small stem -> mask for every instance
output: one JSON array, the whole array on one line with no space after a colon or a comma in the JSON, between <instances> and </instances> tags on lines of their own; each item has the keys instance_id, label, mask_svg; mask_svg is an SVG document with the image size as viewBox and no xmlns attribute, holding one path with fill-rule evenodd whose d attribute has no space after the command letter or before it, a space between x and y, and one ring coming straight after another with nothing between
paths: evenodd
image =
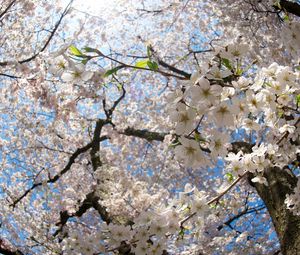
<instances>
[{"instance_id":1,"label":"small stem","mask_svg":"<svg viewBox=\"0 0 300 255\"><path fill-rule=\"evenodd\" d=\"M248 172L247 170L245 173L240 176L229 186L221 193L219 195L207 202L207 205L210 205L214 203L215 202L219 201L221 197L222 197L236 185ZM193 217L198 213L196 212L194 212L181 221L180 224L181 228L183 228L183 224L187 221Z\"/></svg>"}]
</instances>

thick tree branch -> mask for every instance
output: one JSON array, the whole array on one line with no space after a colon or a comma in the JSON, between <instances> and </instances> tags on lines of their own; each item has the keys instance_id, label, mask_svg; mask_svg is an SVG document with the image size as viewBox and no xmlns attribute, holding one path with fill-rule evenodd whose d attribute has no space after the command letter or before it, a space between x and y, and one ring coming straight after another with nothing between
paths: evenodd
<instances>
[{"instance_id":1,"label":"thick tree branch","mask_svg":"<svg viewBox=\"0 0 300 255\"><path fill-rule=\"evenodd\" d=\"M300 17L300 6L297 2L293 2L285 0L281 0L280 3L281 6L284 10L297 16Z\"/></svg>"},{"instance_id":2,"label":"thick tree branch","mask_svg":"<svg viewBox=\"0 0 300 255\"><path fill-rule=\"evenodd\" d=\"M100 154L99 156L101 138L100 135L101 135L101 131L104 125L108 124L108 122L107 120L99 119L96 122L96 124L94 132L93 139L91 143L91 149L90 153L92 164L93 170L96 171L98 167L102 166L102 163L100 159Z\"/></svg>"},{"instance_id":3,"label":"thick tree branch","mask_svg":"<svg viewBox=\"0 0 300 255\"><path fill-rule=\"evenodd\" d=\"M281 251L283 255L291 255L300 254L300 217L293 214L287 207L284 201L285 201L287 195L292 193L297 184L297 177L287 169L282 169L278 167L271 167L264 170L264 176L268 182L268 186L258 183L253 183L259 195L265 203L272 220L280 242L281 247Z\"/></svg>"},{"instance_id":4,"label":"thick tree branch","mask_svg":"<svg viewBox=\"0 0 300 255\"><path fill-rule=\"evenodd\" d=\"M105 207L100 204L99 201L99 196L97 196L95 191L93 191L89 193L81 204L79 208L75 213L71 214L69 214L67 210L60 212L60 220L56 225L60 227L57 229L53 235L53 236L57 236L62 230L65 225L70 218L75 217L80 217L85 213L91 208L94 208L99 214L102 220L106 222L108 224L112 221L107 212Z\"/></svg>"},{"instance_id":5,"label":"thick tree branch","mask_svg":"<svg viewBox=\"0 0 300 255\"><path fill-rule=\"evenodd\" d=\"M104 222L105 221L108 225L111 221L109 215L106 210L106 208L99 203L100 197L96 195L96 190L89 193L81 204L78 210L74 214L69 214L66 210L60 212L60 221L55 225L60 226L55 232L54 236L58 235L62 230L64 226L67 222L69 218L76 216L77 217L81 217L85 212L91 208L93 208L98 212ZM97 119L92 141L88 144L91 149L90 154L93 170L96 171L102 164L99 153L100 151L100 142L108 138L105 136L101 137L101 133L102 129L105 125L109 123L109 120L114 109L112 111L110 108L110 115L105 119ZM113 107L116 107L118 103L115 103ZM100 181L97 185L101 185Z\"/></svg>"},{"instance_id":6,"label":"thick tree branch","mask_svg":"<svg viewBox=\"0 0 300 255\"><path fill-rule=\"evenodd\" d=\"M149 131L145 129L141 130L132 128L131 127L127 127L124 131L120 131L119 133L127 136L132 136L140 138L145 139L148 141L163 141L165 137L168 133L164 133Z\"/></svg>"}]
</instances>

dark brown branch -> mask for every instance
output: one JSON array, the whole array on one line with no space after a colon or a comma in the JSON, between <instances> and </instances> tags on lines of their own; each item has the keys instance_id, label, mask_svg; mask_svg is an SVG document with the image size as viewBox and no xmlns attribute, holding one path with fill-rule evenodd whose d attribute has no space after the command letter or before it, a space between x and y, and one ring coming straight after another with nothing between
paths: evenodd
<instances>
[{"instance_id":1,"label":"dark brown branch","mask_svg":"<svg viewBox=\"0 0 300 255\"><path fill-rule=\"evenodd\" d=\"M153 141L158 141L163 142L165 136L169 134L170 133L159 132L149 131L145 129L136 129L131 127L127 127L126 129L122 131L118 131L119 134L124 134L122 135L137 137L143 139L145 139L150 142ZM252 148L255 144L250 144L246 142L240 141L236 141L231 144L232 148L228 151L236 153L241 150L245 153L250 153L252 152ZM212 152L207 148L205 148L201 147L201 150L206 152L208 153ZM189 139L195 139L190 137Z\"/></svg>"},{"instance_id":2,"label":"dark brown branch","mask_svg":"<svg viewBox=\"0 0 300 255\"><path fill-rule=\"evenodd\" d=\"M13 0L13 1L9 3L9 4L5 9L0 15L0 21L3 17L12 6L16 1L17 0Z\"/></svg>"},{"instance_id":3,"label":"dark brown branch","mask_svg":"<svg viewBox=\"0 0 300 255\"><path fill-rule=\"evenodd\" d=\"M49 178L47 181L47 183L55 183L59 178L70 170L72 165L75 161L76 158L81 154L87 151L91 148L92 148L92 143L90 143L85 146L81 148L79 148L73 153L64 169L58 174L56 174L53 178ZM33 190L37 187L42 185L45 182L39 182L34 184L28 189L17 199L13 202L12 206L14 207L25 197Z\"/></svg>"},{"instance_id":4,"label":"dark brown branch","mask_svg":"<svg viewBox=\"0 0 300 255\"><path fill-rule=\"evenodd\" d=\"M93 191L88 194L82 203L77 211L73 214L69 214L68 211L64 211L60 212L60 221L55 225L60 226L55 232L52 236L57 236L62 230L64 226L67 222L69 218L74 217L80 217L91 208L93 208L98 212L104 222L105 221L108 225L111 221L109 215L106 210L106 208L99 203L100 197L96 195L96 191ZM102 136L101 138L101 133L102 129L105 125L109 123L109 119L97 119L92 141L88 144L91 149L90 154L93 170L96 171L102 164L99 153L100 149L100 142L107 139L107 136ZM102 185L99 182L98 185ZM113 111L112 109L111 115ZM106 117L109 118L110 116Z\"/></svg>"},{"instance_id":5,"label":"dark brown branch","mask_svg":"<svg viewBox=\"0 0 300 255\"><path fill-rule=\"evenodd\" d=\"M158 64L166 68L175 73L182 75L187 78L190 79L191 75L191 74L188 73L173 66L168 64L162 60L160 59L158 59Z\"/></svg>"},{"instance_id":6,"label":"dark brown branch","mask_svg":"<svg viewBox=\"0 0 300 255\"><path fill-rule=\"evenodd\" d=\"M0 254L7 255L24 255L24 253L23 253L19 250L10 248L6 245L5 244L4 239L3 241L0 237Z\"/></svg>"},{"instance_id":7,"label":"dark brown branch","mask_svg":"<svg viewBox=\"0 0 300 255\"><path fill-rule=\"evenodd\" d=\"M153 72L158 73L166 77L173 77L181 80L185 80L190 79L183 75L181 76L171 73L169 73L159 69L152 69L144 67L135 66L133 65L127 64L123 62L113 58L108 55L104 55L102 52L98 51L97 52L97 56L90 57L90 58L101 57L108 59L120 65L113 68L117 70L119 70L125 68L129 68L133 69L149 71Z\"/></svg>"},{"instance_id":8,"label":"dark brown branch","mask_svg":"<svg viewBox=\"0 0 300 255\"><path fill-rule=\"evenodd\" d=\"M180 76L170 73L168 73L164 71L157 69L159 70L153 70L149 68L135 66L123 63L110 57L106 56L103 57L109 59L112 61L119 63L120 65L116 67L115 68L119 70L125 68L130 68L132 69L143 70L158 73L166 77L173 77L182 80L186 80L189 78Z\"/></svg>"},{"instance_id":9,"label":"dark brown branch","mask_svg":"<svg viewBox=\"0 0 300 255\"><path fill-rule=\"evenodd\" d=\"M171 7L172 7L172 4L170 4L164 8L161 9L151 10L144 8L139 8L135 10L142 12L146 14L152 14L156 15L162 13L167 10Z\"/></svg>"},{"instance_id":10,"label":"dark brown branch","mask_svg":"<svg viewBox=\"0 0 300 255\"><path fill-rule=\"evenodd\" d=\"M107 139L107 136L100 137L101 131L103 126L109 122L99 119L96 124L93 141L84 147L77 149L75 153L71 156L68 163L64 169L58 174L48 180L47 179L47 183L54 183L64 174L69 171L76 158L81 154L92 148L91 153L92 164L95 172L98 167L102 165L99 155L97 155L100 149L100 142ZM149 141L163 141L166 134L168 133L163 133L155 132L144 130L138 130L129 127L119 134L121 134L132 136L148 140ZM43 181L32 185L32 187L25 191L23 195L13 202L12 206L14 207L35 188L42 185ZM251 145L247 143L241 142L232 143L233 147L237 146L240 150L242 146L250 150Z\"/></svg>"},{"instance_id":11,"label":"dark brown branch","mask_svg":"<svg viewBox=\"0 0 300 255\"><path fill-rule=\"evenodd\" d=\"M109 138L106 136L101 136L102 128L106 125L111 123L111 118L113 113L115 109L125 96L126 91L122 85L122 93L120 97L115 101L113 105L109 110L105 110L106 115L106 119L97 119L92 141L88 144L91 149L90 153L92 164L93 170L96 171L102 164L99 153L100 151L100 142ZM96 191L93 191L87 194L85 199L82 203L77 211L73 214L69 214L68 211L64 211L60 212L60 221L55 225L60 226L53 235L56 236L61 232L64 226L67 222L69 218L76 216L76 217L80 217L91 208L93 208L98 212L104 222L105 221L108 225L111 221L111 217L110 219L108 212L107 214L106 208L99 203L100 197L96 195ZM105 99L103 102L104 109L105 107ZM102 185L99 182L98 185Z\"/></svg>"},{"instance_id":12,"label":"dark brown branch","mask_svg":"<svg viewBox=\"0 0 300 255\"><path fill-rule=\"evenodd\" d=\"M281 247L281 251L283 255L291 255L300 254L300 217L293 214L287 207L285 203L286 196L292 193L297 184L298 178L288 169L282 169L278 167L271 167L264 170L264 176L268 182L268 186L258 183L253 183L259 195L265 203L267 208L270 215L279 239Z\"/></svg>"},{"instance_id":13,"label":"dark brown branch","mask_svg":"<svg viewBox=\"0 0 300 255\"><path fill-rule=\"evenodd\" d=\"M243 216L249 214L263 210L266 208L263 204L262 206L259 206L251 208L245 208L237 214L227 220L221 225L216 228L220 231L225 226L229 226L230 228L231 223Z\"/></svg>"},{"instance_id":14,"label":"dark brown branch","mask_svg":"<svg viewBox=\"0 0 300 255\"><path fill-rule=\"evenodd\" d=\"M10 75L11 74L0 73L0 76L9 77L7 78L15 79L19 79L22 77L18 76Z\"/></svg>"},{"instance_id":15,"label":"dark brown branch","mask_svg":"<svg viewBox=\"0 0 300 255\"><path fill-rule=\"evenodd\" d=\"M132 136L148 140L149 141L161 141L161 143L164 139L164 137L169 133L162 133L149 131L144 129L142 130L131 128L129 127L122 131L118 133L123 134L128 136Z\"/></svg>"},{"instance_id":16,"label":"dark brown branch","mask_svg":"<svg viewBox=\"0 0 300 255\"><path fill-rule=\"evenodd\" d=\"M115 109L119 104L125 97L126 93L126 91L123 84L119 81L115 75L113 75L113 77L118 83L122 85L121 87L122 91L122 92L118 99L115 101L114 102L111 108L107 110L106 107L106 101L104 98L102 102L103 103L103 107L106 117L106 124L110 123L113 127L115 126L112 122L112 116Z\"/></svg>"},{"instance_id":17,"label":"dark brown branch","mask_svg":"<svg viewBox=\"0 0 300 255\"><path fill-rule=\"evenodd\" d=\"M297 16L300 17L300 5L298 3L285 0L281 0L280 3L281 6L284 10Z\"/></svg>"},{"instance_id":18,"label":"dark brown branch","mask_svg":"<svg viewBox=\"0 0 300 255\"><path fill-rule=\"evenodd\" d=\"M93 191L86 195L86 197L76 212L72 214L69 214L68 211L64 211L60 212L60 221L55 225L60 226L55 232L52 236L57 236L62 230L64 226L70 218L75 217L80 217L85 213L91 208L94 208L99 214L102 220L106 222L108 225L111 221L111 220L107 212L105 207L100 204L99 201L100 198L96 195L95 191Z\"/></svg>"},{"instance_id":19,"label":"dark brown branch","mask_svg":"<svg viewBox=\"0 0 300 255\"><path fill-rule=\"evenodd\" d=\"M163 12L164 10L165 9L153 10L141 9L137 9L137 11L139 11L149 14L154 14L155 15Z\"/></svg>"},{"instance_id":20,"label":"dark brown branch","mask_svg":"<svg viewBox=\"0 0 300 255\"><path fill-rule=\"evenodd\" d=\"M102 140L103 138L105 141L106 137L100 138L101 132L102 129L104 125L108 124L108 120L98 119L96 123L95 129L94 132L93 139L91 143L91 150L90 154L92 163L93 170L96 171L98 167L102 166L102 163L100 159L100 156L98 155L100 150L100 143Z\"/></svg>"},{"instance_id":21,"label":"dark brown branch","mask_svg":"<svg viewBox=\"0 0 300 255\"><path fill-rule=\"evenodd\" d=\"M251 144L243 141L238 141L231 143L231 145L232 147L230 151L235 153L239 153L237 152L242 151L244 153L251 153L252 151L252 149L255 144Z\"/></svg>"},{"instance_id":22,"label":"dark brown branch","mask_svg":"<svg viewBox=\"0 0 300 255\"><path fill-rule=\"evenodd\" d=\"M56 23L48 38L41 49L36 53L30 57L23 60L18 61L19 64L21 64L29 62L36 58L41 52L45 51L45 50L49 44L55 34L61 23L64 17L67 15L74 0L71 0L67 6L64 10L59 19ZM0 66L7 66L9 62L5 61L4 62L0 62Z\"/></svg>"},{"instance_id":23,"label":"dark brown branch","mask_svg":"<svg viewBox=\"0 0 300 255\"><path fill-rule=\"evenodd\" d=\"M183 76L188 79L190 79L191 75L191 74L188 73L173 66L165 62L158 57L155 51L152 46L149 46L150 50L155 56L156 58L157 56L158 64L160 65L175 73Z\"/></svg>"}]
</instances>

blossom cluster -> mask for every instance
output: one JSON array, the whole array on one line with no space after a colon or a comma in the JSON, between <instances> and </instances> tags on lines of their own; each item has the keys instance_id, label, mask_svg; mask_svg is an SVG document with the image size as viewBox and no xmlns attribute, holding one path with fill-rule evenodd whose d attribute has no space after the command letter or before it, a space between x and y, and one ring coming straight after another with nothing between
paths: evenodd
<instances>
[{"instance_id":1,"label":"blossom cluster","mask_svg":"<svg viewBox=\"0 0 300 255\"><path fill-rule=\"evenodd\" d=\"M246 77L244 67L242 63L247 47L243 45L228 46L216 53L221 63L221 67L212 66L207 72L194 74L189 82L183 84L182 88L170 93L167 97L169 104L170 119L176 125L174 134L178 137L175 152L176 158L188 167L196 167L209 165L209 158L213 160L226 157L230 163L227 168L240 175L247 171L261 173L252 181L267 182L262 175L263 170L272 164L281 167L290 163L298 152L297 145L289 144L288 153L286 149L287 143L281 144L281 136L295 140L299 135L299 129L296 129L297 119L285 117L297 111L297 96L300 90L299 83L299 72L285 66L280 66L276 63L262 69L255 78ZM236 139L232 132L245 132L256 146L252 148L253 152L243 153L241 151L236 154L230 152L232 144ZM238 63L235 67L234 62Z\"/></svg>"},{"instance_id":2,"label":"blossom cluster","mask_svg":"<svg viewBox=\"0 0 300 255\"><path fill-rule=\"evenodd\" d=\"M98 231L94 234L84 235L74 232L63 242L62 246L64 251L71 254L75 252L79 254L93 254L97 252L106 252L119 250L125 247L138 255L160 255L169 249L168 243L185 242L190 242L194 235L201 235L200 231L204 225L204 217L209 213L209 208L205 194L189 184L186 184L184 191L179 193L179 196L169 201L168 205L161 203L139 212L137 216L133 218L133 222L130 222L124 225L115 223L108 223L102 222ZM194 218L187 229L185 225L185 220L193 216Z\"/></svg>"},{"instance_id":3,"label":"blossom cluster","mask_svg":"<svg viewBox=\"0 0 300 255\"><path fill-rule=\"evenodd\" d=\"M250 208L261 201L243 176L249 172L253 186L269 187L265 169L275 167L289 169L289 174L293 177L299 167L299 93L299 22L289 16L287 22L277 19L287 14L284 9L273 11L279 1L186 1L119 1L117 5L111 4L109 10L90 16L81 9L74 7L62 9L66 1L12 1L4 0L0 8L1 24L1 129L0 213L1 217L0 247L19 248L22 253L53 255L59 253L74 254L94 254L131 253L147 255L176 254L274 254L277 249L269 216L262 207ZM299 180L297 187L286 199L286 205L294 214L299 215ZM102 167L94 168L94 155ZM98 120L106 124L96 131ZM90 194L99 200L90 202ZM62 49L51 53L62 44ZM83 47L92 43L94 48ZM282 39L277 40L280 29ZM233 188L239 182L238 190Z\"/></svg>"}]
</instances>

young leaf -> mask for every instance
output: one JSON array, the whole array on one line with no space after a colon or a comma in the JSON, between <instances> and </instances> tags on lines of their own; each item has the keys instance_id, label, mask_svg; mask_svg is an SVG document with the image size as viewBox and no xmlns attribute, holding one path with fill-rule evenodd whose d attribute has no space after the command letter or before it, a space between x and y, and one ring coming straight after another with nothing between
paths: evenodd
<instances>
[{"instance_id":1,"label":"young leaf","mask_svg":"<svg viewBox=\"0 0 300 255\"><path fill-rule=\"evenodd\" d=\"M73 45L72 44L69 48L70 53L75 56L77 57L81 57L81 58L85 57L83 53L76 47Z\"/></svg>"},{"instance_id":2,"label":"young leaf","mask_svg":"<svg viewBox=\"0 0 300 255\"><path fill-rule=\"evenodd\" d=\"M196 142L200 142L200 136L199 132L195 132L195 135L194 135Z\"/></svg>"},{"instance_id":3,"label":"young leaf","mask_svg":"<svg viewBox=\"0 0 300 255\"><path fill-rule=\"evenodd\" d=\"M122 84L117 83L119 84L116 85L118 90L121 91L122 89Z\"/></svg>"},{"instance_id":4,"label":"young leaf","mask_svg":"<svg viewBox=\"0 0 300 255\"><path fill-rule=\"evenodd\" d=\"M122 66L117 66L119 67L116 67L105 72L104 77L107 77L111 75L116 73L118 70L122 68Z\"/></svg>"},{"instance_id":5,"label":"young leaf","mask_svg":"<svg viewBox=\"0 0 300 255\"><path fill-rule=\"evenodd\" d=\"M183 228L179 231L178 235L179 237L179 238L183 239L184 237L185 232Z\"/></svg>"},{"instance_id":6,"label":"young leaf","mask_svg":"<svg viewBox=\"0 0 300 255\"><path fill-rule=\"evenodd\" d=\"M145 68L149 65L147 64L149 60L150 59L147 59L143 60L136 62L135 66L141 68Z\"/></svg>"},{"instance_id":7,"label":"young leaf","mask_svg":"<svg viewBox=\"0 0 300 255\"><path fill-rule=\"evenodd\" d=\"M286 13L283 18L284 21L287 22L289 21L289 17Z\"/></svg>"},{"instance_id":8,"label":"young leaf","mask_svg":"<svg viewBox=\"0 0 300 255\"><path fill-rule=\"evenodd\" d=\"M102 55L100 51L97 49L89 47L85 47L82 49L86 52L91 53L97 53L98 55Z\"/></svg>"},{"instance_id":9,"label":"young leaf","mask_svg":"<svg viewBox=\"0 0 300 255\"><path fill-rule=\"evenodd\" d=\"M156 70L154 71L158 70L158 64L157 63L153 61L154 62L150 61L147 61L147 63L148 67L152 70Z\"/></svg>"},{"instance_id":10,"label":"young leaf","mask_svg":"<svg viewBox=\"0 0 300 255\"><path fill-rule=\"evenodd\" d=\"M85 65L89 60L90 59L86 58L82 60L81 63Z\"/></svg>"},{"instance_id":11,"label":"young leaf","mask_svg":"<svg viewBox=\"0 0 300 255\"><path fill-rule=\"evenodd\" d=\"M232 70L233 69L231 65L229 60L225 58L222 58L222 64L227 68L230 70Z\"/></svg>"},{"instance_id":12,"label":"young leaf","mask_svg":"<svg viewBox=\"0 0 300 255\"><path fill-rule=\"evenodd\" d=\"M241 76L243 74L243 70L240 68L239 67L236 71L236 75Z\"/></svg>"},{"instance_id":13,"label":"young leaf","mask_svg":"<svg viewBox=\"0 0 300 255\"><path fill-rule=\"evenodd\" d=\"M266 81L262 84L267 86L269 87L272 87L272 84L270 82L266 82Z\"/></svg>"},{"instance_id":14,"label":"young leaf","mask_svg":"<svg viewBox=\"0 0 300 255\"><path fill-rule=\"evenodd\" d=\"M280 0L276 0L273 4L273 6L279 9L280 11L282 8L282 7L280 3Z\"/></svg>"},{"instance_id":15,"label":"young leaf","mask_svg":"<svg viewBox=\"0 0 300 255\"><path fill-rule=\"evenodd\" d=\"M150 46L147 46L147 55L150 60L151 57L151 51Z\"/></svg>"},{"instance_id":16,"label":"young leaf","mask_svg":"<svg viewBox=\"0 0 300 255\"><path fill-rule=\"evenodd\" d=\"M232 173L227 173L225 174L229 182L232 182L234 178Z\"/></svg>"},{"instance_id":17,"label":"young leaf","mask_svg":"<svg viewBox=\"0 0 300 255\"><path fill-rule=\"evenodd\" d=\"M300 95L299 93L296 97L296 104L298 108L300 105Z\"/></svg>"}]
</instances>

